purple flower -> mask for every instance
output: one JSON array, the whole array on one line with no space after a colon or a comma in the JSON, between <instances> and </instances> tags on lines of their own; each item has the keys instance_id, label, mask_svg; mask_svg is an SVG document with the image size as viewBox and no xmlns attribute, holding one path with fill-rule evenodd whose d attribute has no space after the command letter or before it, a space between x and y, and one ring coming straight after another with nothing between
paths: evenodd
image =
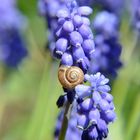
<instances>
[{"instance_id":1,"label":"purple flower","mask_svg":"<svg viewBox=\"0 0 140 140\"><path fill-rule=\"evenodd\" d=\"M56 57L60 58L60 55L56 55L58 54L53 52L56 51L55 49L55 40L59 37L68 37L68 33L72 33L71 37L72 36L77 37L82 44L82 40L81 37L92 39L93 39L93 36L91 30L88 26L90 25L90 22L87 16L92 13L92 9L84 5L84 6L78 8L77 4L78 3L74 0L63 0L65 1L57 0L39 0L38 3L39 10L41 15L45 17L47 23L48 29L48 42L47 46L49 46L49 48L52 54L55 54ZM73 34L72 31L76 31L80 33L80 34L84 36L77 35L75 32ZM73 40L73 38L71 43L74 44L76 40L77 39ZM80 3L84 0L80 0L78 4L81 5L83 5ZM57 18L59 18L58 21L57 23ZM60 24L59 25L59 26L56 25ZM55 33L56 31L56 35ZM80 40L81 38L81 42ZM77 45L79 45L78 43Z\"/></svg>"},{"instance_id":2,"label":"purple flower","mask_svg":"<svg viewBox=\"0 0 140 140\"><path fill-rule=\"evenodd\" d=\"M0 5L0 61L6 65L6 66L13 67L17 67L22 60L27 54L27 49L26 51L25 45L23 41L20 33L20 29L22 29L25 24L24 25L25 21L24 19L21 15L17 9L16 5L16 1L14 0L8 0L2 1L0 0L1 4Z\"/></svg>"},{"instance_id":3,"label":"purple flower","mask_svg":"<svg viewBox=\"0 0 140 140\"><path fill-rule=\"evenodd\" d=\"M95 75L91 75L85 74L85 80L91 84L90 86L86 85L88 86L84 85L80 85L76 86L75 91L76 91L76 95L81 98L85 98L92 95L94 93L92 92L97 92L95 95L95 98L98 92L100 93L106 93L110 91L111 90L108 84L109 81L110 80L104 77L106 76L102 75L100 74L102 73L96 73Z\"/></svg>"},{"instance_id":4,"label":"purple flower","mask_svg":"<svg viewBox=\"0 0 140 140\"><path fill-rule=\"evenodd\" d=\"M83 130L82 136L82 140L93 140L106 138L108 134L108 124L114 121L116 117L114 110L115 109L113 103L113 96L107 92L111 91L110 90L110 87L107 85L109 81L109 80L99 73L98 73L94 75L85 75L85 80L91 84L88 86L82 85L78 85L75 89L77 97L78 98L82 98L81 102L78 102L77 111L78 112L77 125L81 130Z\"/></svg>"},{"instance_id":5,"label":"purple flower","mask_svg":"<svg viewBox=\"0 0 140 140\"><path fill-rule=\"evenodd\" d=\"M121 61L120 63L121 48L122 48L120 43L119 42L119 20L117 16L115 14L107 12L108 11L104 11L97 14L93 22L93 28L94 28L96 33L95 40L95 53L93 53L92 58L93 58L91 62L90 63L89 73L95 73L99 71L100 72L104 74L104 75L113 79L114 78L117 76L117 71L122 65Z\"/></svg>"},{"instance_id":6,"label":"purple flower","mask_svg":"<svg viewBox=\"0 0 140 140\"><path fill-rule=\"evenodd\" d=\"M115 109L113 102L113 96L108 92L111 90L108 84L109 80L99 73L98 73L94 75L91 75L85 74L85 81L89 84L83 84L76 86L75 90L72 91L76 93L74 95L74 96L72 113L70 118L66 135L66 140L69 140L70 136L73 138L85 140L85 139L90 140L102 139L107 137L108 133L108 124L115 121L116 115L114 111ZM62 120L63 118L64 112L61 112L61 114L58 118L58 119L55 131L55 136L56 140L57 140L60 132ZM65 93L67 92L67 99L65 97L66 97L65 95L61 96L61 100L59 97L59 101L61 104L61 106L63 106L65 101L64 102L64 97L66 99L65 100L69 100L68 96L69 92L71 94L73 93L65 89ZM77 99L77 103L76 104L75 99Z\"/></svg>"},{"instance_id":7,"label":"purple flower","mask_svg":"<svg viewBox=\"0 0 140 140\"><path fill-rule=\"evenodd\" d=\"M71 1L71 2L67 4L67 8L62 9L57 12L58 21L58 25L56 31L57 40L55 44L54 52L53 53L55 58L61 59L61 65L73 66L77 66L79 67L86 73L87 70L89 66L89 62L92 57L95 48L94 44L92 31L89 25L91 25L86 21L88 21L88 17L87 16L92 13L92 9L90 7L86 6L78 7L75 1Z\"/></svg>"},{"instance_id":8,"label":"purple flower","mask_svg":"<svg viewBox=\"0 0 140 140\"><path fill-rule=\"evenodd\" d=\"M90 65L89 72L91 73L95 73L99 71L105 75L109 77L114 78L117 76L117 71L122 65L121 61L120 60L121 50L121 46L118 41L119 40L113 39L109 39L105 40L102 36L98 35L97 35L95 39L95 45L96 43L95 48L96 48L95 51L92 61L91 60ZM100 41L100 38L104 39L100 42L98 42L98 38Z\"/></svg>"}]
</instances>

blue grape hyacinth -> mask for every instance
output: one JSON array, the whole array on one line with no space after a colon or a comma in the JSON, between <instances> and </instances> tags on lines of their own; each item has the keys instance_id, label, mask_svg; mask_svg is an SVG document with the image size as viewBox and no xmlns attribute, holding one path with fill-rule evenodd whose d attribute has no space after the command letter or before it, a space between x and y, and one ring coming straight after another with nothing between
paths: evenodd
<instances>
[{"instance_id":1,"label":"blue grape hyacinth","mask_svg":"<svg viewBox=\"0 0 140 140\"><path fill-rule=\"evenodd\" d=\"M56 32L57 40L55 44L54 55L55 58L61 59L61 65L70 66L77 66L81 68L84 72L86 72L89 66L89 59L90 61L92 57L95 50L93 36L92 31L90 27L90 21L87 16L91 14L92 13L92 9L90 7L86 6L84 6L78 7L76 2L75 1L71 2L73 3L67 4L67 8L59 10L57 14L58 20L58 26Z\"/></svg>"},{"instance_id":2,"label":"blue grape hyacinth","mask_svg":"<svg viewBox=\"0 0 140 140\"><path fill-rule=\"evenodd\" d=\"M21 61L27 54L27 49L26 51L25 45L21 37L20 32L20 31L25 25L24 23L25 21L23 17L17 9L16 5L16 1L14 0L6 0L2 2L2 0L0 0L1 4L0 5L0 62L4 63L6 66L11 67L17 67L18 65Z\"/></svg>"},{"instance_id":3,"label":"blue grape hyacinth","mask_svg":"<svg viewBox=\"0 0 140 140\"><path fill-rule=\"evenodd\" d=\"M110 93L109 95L110 88L108 84L109 80L99 73L98 73L94 75L90 75L86 74L85 76L85 80L91 84L89 85L78 85L75 89L77 97L78 104L77 109L78 114L77 121L77 126L83 131L82 136L82 140L102 140L102 139L107 137L108 133L108 124L114 121L116 117L116 115L114 111L115 108L113 102L113 97Z\"/></svg>"},{"instance_id":4,"label":"blue grape hyacinth","mask_svg":"<svg viewBox=\"0 0 140 140\"><path fill-rule=\"evenodd\" d=\"M108 11L103 11L98 13L93 21L93 27L95 30L96 35L95 38L95 51L94 56L91 62L90 63L89 71L92 75L92 73L100 72L106 76L111 78L115 78L117 75L117 71L122 65L121 60L120 62L121 48L122 48L120 43L119 42L119 20L115 14L107 12Z\"/></svg>"},{"instance_id":5,"label":"blue grape hyacinth","mask_svg":"<svg viewBox=\"0 0 140 140\"><path fill-rule=\"evenodd\" d=\"M89 83L87 84L81 84L75 87L75 94L76 92L75 99L72 105L72 111L70 116L67 130L65 138L65 140L68 140L72 138L78 140L102 140L107 137L109 132L108 127L109 123L111 123L115 121L116 117L116 115L114 111L115 109L113 101L113 96L109 93L111 89L109 85L108 86L109 79L105 78L105 76L100 73L97 73L93 75L85 74L85 82ZM58 117L58 119L56 125L54 136L56 140L58 139L60 132L63 119L65 105L64 105Z\"/></svg>"},{"instance_id":6,"label":"blue grape hyacinth","mask_svg":"<svg viewBox=\"0 0 140 140\"><path fill-rule=\"evenodd\" d=\"M69 10L75 8L70 6L71 0L39 0L38 2L38 6L39 12L43 17L44 15L47 24L48 30L47 28L48 40L47 46L50 50L52 54L53 53L55 46L55 41L57 37L55 34L55 33L57 26L57 12L62 9L68 10L67 8L71 8ZM78 5L82 6L91 5L92 2L93 4L93 1L91 0L86 1L84 0L80 0L73 3L76 3L74 4L78 3ZM86 22L84 23L90 24L90 22L87 18L83 16L82 20L84 21L82 22ZM78 16L78 19L76 20L81 20ZM80 23L74 23L77 24L82 24ZM81 21L77 21L80 22L81 22ZM76 16L75 18L77 18Z\"/></svg>"},{"instance_id":7,"label":"blue grape hyacinth","mask_svg":"<svg viewBox=\"0 0 140 140\"><path fill-rule=\"evenodd\" d=\"M95 40L96 48L95 52L94 57L90 63L89 72L90 73L94 73L99 71L104 74L104 75L109 77L111 78L115 78L117 76L117 72L119 68L120 69L122 65L121 60L120 62L121 48L122 48L120 44L117 40L113 39L106 40L99 35L97 36L96 36Z\"/></svg>"}]
</instances>

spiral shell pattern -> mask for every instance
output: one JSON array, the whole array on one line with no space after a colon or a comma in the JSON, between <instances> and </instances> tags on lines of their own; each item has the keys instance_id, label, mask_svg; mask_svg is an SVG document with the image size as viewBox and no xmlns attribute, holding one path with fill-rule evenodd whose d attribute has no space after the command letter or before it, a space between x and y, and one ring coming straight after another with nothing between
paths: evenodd
<instances>
[{"instance_id":1,"label":"spiral shell pattern","mask_svg":"<svg viewBox=\"0 0 140 140\"><path fill-rule=\"evenodd\" d=\"M63 87L68 89L72 89L79 84L81 84L84 80L84 74L82 70L78 67L74 66L68 67L70 66L61 66L58 71L58 78L60 82Z\"/></svg>"}]
</instances>

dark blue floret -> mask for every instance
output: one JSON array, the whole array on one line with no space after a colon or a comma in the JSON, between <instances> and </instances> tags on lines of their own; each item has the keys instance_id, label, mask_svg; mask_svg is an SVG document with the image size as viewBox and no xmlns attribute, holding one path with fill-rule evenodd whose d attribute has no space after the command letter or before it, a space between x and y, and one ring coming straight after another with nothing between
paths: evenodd
<instances>
[{"instance_id":1,"label":"dark blue floret","mask_svg":"<svg viewBox=\"0 0 140 140\"><path fill-rule=\"evenodd\" d=\"M58 107L59 108L63 106L65 102L65 95L61 95L58 99L56 103Z\"/></svg>"}]
</instances>

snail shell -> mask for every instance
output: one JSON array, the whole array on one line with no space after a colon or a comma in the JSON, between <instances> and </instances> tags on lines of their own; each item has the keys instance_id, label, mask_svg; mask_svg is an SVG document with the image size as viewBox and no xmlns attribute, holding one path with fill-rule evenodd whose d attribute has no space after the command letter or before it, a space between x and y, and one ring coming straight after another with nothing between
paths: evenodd
<instances>
[{"instance_id":1,"label":"snail shell","mask_svg":"<svg viewBox=\"0 0 140 140\"><path fill-rule=\"evenodd\" d=\"M58 71L58 78L60 82L63 87L68 89L72 89L79 84L81 84L84 80L84 74L82 70L78 67L74 66L68 67L70 66L61 66Z\"/></svg>"}]
</instances>

